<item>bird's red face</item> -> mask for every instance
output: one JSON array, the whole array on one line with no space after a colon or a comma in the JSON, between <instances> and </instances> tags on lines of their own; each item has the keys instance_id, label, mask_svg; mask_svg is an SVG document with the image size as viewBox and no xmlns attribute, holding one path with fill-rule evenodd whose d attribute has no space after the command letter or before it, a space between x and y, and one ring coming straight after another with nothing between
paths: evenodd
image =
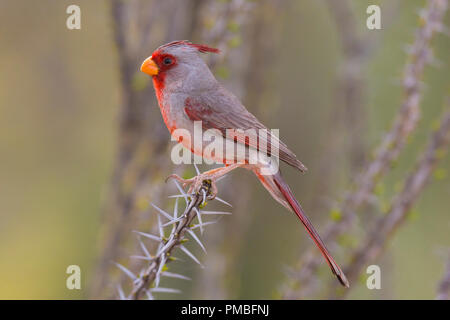
<instances>
[{"instance_id":1,"label":"bird's red face","mask_svg":"<svg viewBox=\"0 0 450 320\"><path fill-rule=\"evenodd\" d=\"M161 97L161 93L165 86L165 81L166 75L170 70L175 68L178 64L177 59L174 55L167 53L161 52L160 50L156 50L151 56L144 61L141 67L141 71L153 77L153 81L158 99L159 101Z\"/></svg>"},{"instance_id":2,"label":"bird's red face","mask_svg":"<svg viewBox=\"0 0 450 320\"><path fill-rule=\"evenodd\" d=\"M177 61L176 57L172 55L167 53L163 53L157 50L148 58L144 61L141 67L141 71L151 76L156 76L160 77L165 75L163 74L177 65Z\"/></svg>"}]
</instances>

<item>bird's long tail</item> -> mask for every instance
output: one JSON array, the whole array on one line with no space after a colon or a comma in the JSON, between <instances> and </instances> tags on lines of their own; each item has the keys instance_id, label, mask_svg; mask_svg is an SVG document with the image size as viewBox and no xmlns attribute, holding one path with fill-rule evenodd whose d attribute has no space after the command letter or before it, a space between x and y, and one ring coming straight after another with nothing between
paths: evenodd
<instances>
[{"instance_id":1,"label":"bird's long tail","mask_svg":"<svg viewBox=\"0 0 450 320\"><path fill-rule=\"evenodd\" d=\"M323 242L299 203L295 198L290 188L282 177L280 172L273 175L262 175L257 168L254 171L257 176L264 186L274 198L284 206L296 214L323 255L332 271L336 276L342 285L349 288L349 282L341 269L328 251Z\"/></svg>"}]
</instances>

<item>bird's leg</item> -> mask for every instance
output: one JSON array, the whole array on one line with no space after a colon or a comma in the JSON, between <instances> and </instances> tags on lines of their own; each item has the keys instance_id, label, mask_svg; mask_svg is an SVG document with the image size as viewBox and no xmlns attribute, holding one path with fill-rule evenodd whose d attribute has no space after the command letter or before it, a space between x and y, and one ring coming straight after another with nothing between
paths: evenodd
<instances>
[{"instance_id":1,"label":"bird's leg","mask_svg":"<svg viewBox=\"0 0 450 320\"><path fill-rule=\"evenodd\" d=\"M170 178L173 178L182 183L183 187L190 186L188 192L190 194L198 192L202 186L204 180L209 182L211 186L210 191L208 197L211 200L215 198L218 192L216 184L216 180L221 177L233 170L243 165L242 163L234 163L236 164L227 165L207 171L189 179L184 179L179 176L175 174L171 174L166 180Z\"/></svg>"}]
</instances>

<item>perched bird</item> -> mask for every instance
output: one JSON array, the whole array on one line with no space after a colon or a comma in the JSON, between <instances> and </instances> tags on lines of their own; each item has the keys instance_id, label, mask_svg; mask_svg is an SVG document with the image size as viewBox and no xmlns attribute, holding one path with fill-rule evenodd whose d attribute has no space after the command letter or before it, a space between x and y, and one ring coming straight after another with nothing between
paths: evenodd
<instances>
[{"instance_id":1,"label":"perched bird","mask_svg":"<svg viewBox=\"0 0 450 320\"><path fill-rule=\"evenodd\" d=\"M182 145L193 153L205 158L212 158L226 166L213 169L191 179L185 180L175 175L171 175L186 185L190 185L190 191L198 190L203 180L211 180L213 197L216 192L214 180L236 168L242 167L254 172L263 185L277 201L296 214L323 255L332 271L337 277L343 286L349 287L349 283L341 269L332 257L317 232L294 196L288 184L284 181L278 168L271 174L263 174L263 169L273 165L269 157L274 156L302 172L306 171L306 167L301 163L290 149L276 137L270 133L264 138L247 137L237 130L258 129L267 129L262 123L243 106L237 97L223 87L216 79L198 53L219 53L218 49L185 41L174 41L159 47L142 64L141 71L152 76L157 98L165 124L173 136L178 129L186 130L194 135L194 122L201 121L202 130L217 129L224 145L233 146L239 145L247 150L260 150L262 142L268 145L266 149L262 150L267 157L251 157L248 151L239 158L234 154L230 157L228 151L218 156L203 153L201 148L195 148L192 139L184 137L177 139Z\"/></svg>"}]
</instances>

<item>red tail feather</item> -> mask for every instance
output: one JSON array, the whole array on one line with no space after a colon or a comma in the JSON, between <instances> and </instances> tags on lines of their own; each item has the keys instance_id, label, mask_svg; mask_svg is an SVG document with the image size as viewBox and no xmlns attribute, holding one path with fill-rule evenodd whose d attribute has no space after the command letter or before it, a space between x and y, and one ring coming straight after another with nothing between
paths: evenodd
<instances>
[{"instance_id":1,"label":"red tail feather","mask_svg":"<svg viewBox=\"0 0 450 320\"><path fill-rule=\"evenodd\" d=\"M294 196L287 183L285 182L280 173L273 176L273 180L276 185L283 196L303 224L313 240L315 242L322 254L325 258L332 271L337 277L341 284L346 287L349 287L349 283L346 277L341 269L331 256L324 244L319 235L308 218L305 214L301 206Z\"/></svg>"}]
</instances>

